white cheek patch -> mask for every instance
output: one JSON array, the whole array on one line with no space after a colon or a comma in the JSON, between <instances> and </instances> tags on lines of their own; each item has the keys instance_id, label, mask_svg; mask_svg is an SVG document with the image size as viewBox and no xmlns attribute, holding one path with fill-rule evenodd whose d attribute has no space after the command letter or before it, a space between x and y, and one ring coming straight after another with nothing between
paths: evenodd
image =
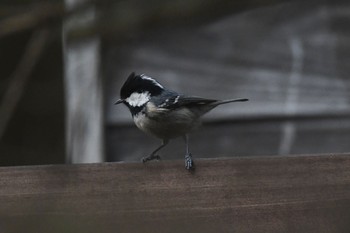
<instances>
[{"instance_id":1,"label":"white cheek patch","mask_svg":"<svg viewBox=\"0 0 350 233\"><path fill-rule=\"evenodd\" d=\"M147 103L150 99L150 93L148 92L144 92L140 93L134 92L127 98L125 100L130 106L135 107L139 107Z\"/></svg>"}]
</instances>

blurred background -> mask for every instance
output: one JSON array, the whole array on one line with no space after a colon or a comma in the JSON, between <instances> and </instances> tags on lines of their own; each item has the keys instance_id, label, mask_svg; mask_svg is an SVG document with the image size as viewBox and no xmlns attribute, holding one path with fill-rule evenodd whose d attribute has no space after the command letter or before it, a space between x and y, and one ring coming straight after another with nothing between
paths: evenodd
<instances>
[{"instance_id":1,"label":"blurred background","mask_svg":"<svg viewBox=\"0 0 350 233\"><path fill-rule=\"evenodd\" d=\"M219 99L232 98L250 98L249 102L220 106L205 117L203 127L191 135L191 150L195 158L326 153L350 152L350 101L349 97L350 21L350 3L343 1L280 1L268 0L254 1L194 0L114 1L106 0L98 1L76 0L57 1L21 0L3 0L0 6L0 166L63 163L77 163L111 161L138 161L157 147L160 141L145 135L134 126L129 112L126 107L112 105L119 97L119 90L130 72L143 73L155 78L164 85L181 93ZM184 154L184 143L180 138L172 141L161 153L163 159L182 159Z\"/></svg>"}]
</instances>

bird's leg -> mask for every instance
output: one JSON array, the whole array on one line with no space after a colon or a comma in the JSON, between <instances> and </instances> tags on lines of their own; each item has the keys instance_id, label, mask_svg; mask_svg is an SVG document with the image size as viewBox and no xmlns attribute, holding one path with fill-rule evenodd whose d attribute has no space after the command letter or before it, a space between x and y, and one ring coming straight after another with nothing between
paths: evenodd
<instances>
[{"instance_id":1,"label":"bird's leg","mask_svg":"<svg viewBox=\"0 0 350 233\"><path fill-rule=\"evenodd\" d=\"M185 168L188 170L194 170L194 164L191 153L189 151L189 136L187 133L184 137L186 145L185 163Z\"/></svg>"},{"instance_id":2,"label":"bird's leg","mask_svg":"<svg viewBox=\"0 0 350 233\"><path fill-rule=\"evenodd\" d=\"M142 158L142 162L144 163L148 161L155 160L153 159L160 160L160 156L155 154L157 153L157 152L168 144L169 140L167 139L163 139L162 144L152 152L149 156L145 157Z\"/></svg>"}]
</instances>

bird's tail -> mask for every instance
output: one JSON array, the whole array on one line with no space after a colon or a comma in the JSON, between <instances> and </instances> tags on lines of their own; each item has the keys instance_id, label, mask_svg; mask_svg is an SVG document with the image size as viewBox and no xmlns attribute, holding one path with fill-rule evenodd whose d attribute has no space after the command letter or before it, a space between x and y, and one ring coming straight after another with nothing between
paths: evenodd
<instances>
[{"instance_id":1,"label":"bird's tail","mask_svg":"<svg viewBox=\"0 0 350 233\"><path fill-rule=\"evenodd\" d=\"M217 105L218 105L234 102L244 102L250 100L246 98L238 98L236 99L231 99L219 101L218 100Z\"/></svg>"},{"instance_id":2,"label":"bird's tail","mask_svg":"<svg viewBox=\"0 0 350 233\"><path fill-rule=\"evenodd\" d=\"M204 115L206 113L219 105L220 105L233 102L244 102L249 100L246 98L237 98L237 99L219 100L218 101L212 100L213 102L209 104L201 105L200 112L199 110L198 115Z\"/></svg>"}]
</instances>

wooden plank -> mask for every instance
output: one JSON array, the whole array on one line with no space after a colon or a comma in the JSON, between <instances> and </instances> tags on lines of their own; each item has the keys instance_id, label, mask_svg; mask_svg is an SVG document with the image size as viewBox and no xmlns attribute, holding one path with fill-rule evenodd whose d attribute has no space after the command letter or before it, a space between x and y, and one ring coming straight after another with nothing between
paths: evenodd
<instances>
[{"instance_id":1,"label":"wooden plank","mask_svg":"<svg viewBox=\"0 0 350 233\"><path fill-rule=\"evenodd\" d=\"M14 167L0 167L0 227L2 232L170 232L279 232L333 232L347 232L350 228L350 155L334 155L273 157L197 160L197 170L193 173L187 172L183 166L183 161L167 161L144 164L139 163L116 163Z\"/></svg>"}]
</instances>

